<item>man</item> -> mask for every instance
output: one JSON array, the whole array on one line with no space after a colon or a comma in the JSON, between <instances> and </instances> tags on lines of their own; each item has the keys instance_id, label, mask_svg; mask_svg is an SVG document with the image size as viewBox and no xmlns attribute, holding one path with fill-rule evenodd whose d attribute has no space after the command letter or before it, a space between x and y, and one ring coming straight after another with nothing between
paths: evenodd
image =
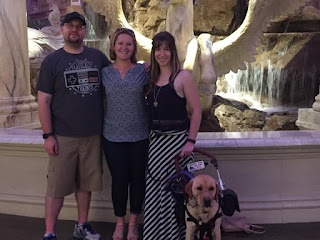
<instances>
[{"instance_id":1,"label":"man","mask_svg":"<svg viewBox=\"0 0 320 240\"><path fill-rule=\"evenodd\" d=\"M47 180L47 191L45 201L45 212L46 230L43 240L56 240L55 225L60 211L63 205L64 197L74 192L78 210L78 222L74 228L73 235L74 239L93 240L100 240L100 235L95 232L87 221L92 191L100 191L102 187L102 166L100 144L100 138L103 115L100 85L101 81L99 73L102 68L110 63L107 57L100 50L83 46L83 40L86 34L86 23L84 17L75 11L66 15L61 25L61 32L64 38L64 47L47 56L41 66L39 78L37 83L39 112L39 116L43 132L44 143L45 149L49 155L49 160Z\"/></svg>"}]
</instances>

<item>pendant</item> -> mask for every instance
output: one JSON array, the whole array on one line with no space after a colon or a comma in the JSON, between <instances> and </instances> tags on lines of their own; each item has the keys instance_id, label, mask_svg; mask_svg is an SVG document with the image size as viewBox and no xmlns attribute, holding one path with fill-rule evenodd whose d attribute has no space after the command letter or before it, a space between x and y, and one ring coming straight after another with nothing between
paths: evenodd
<instances>
[{"instance_id":1,"label":"pendant","mask_svg":"<svg viewBox=\"0 0 320 240\"><path fill-rule=\"evenodd\" d=\"M155 108L158 106L158 102L156 101L155 100L153 104Z\"/></svg>"}]
</instances>

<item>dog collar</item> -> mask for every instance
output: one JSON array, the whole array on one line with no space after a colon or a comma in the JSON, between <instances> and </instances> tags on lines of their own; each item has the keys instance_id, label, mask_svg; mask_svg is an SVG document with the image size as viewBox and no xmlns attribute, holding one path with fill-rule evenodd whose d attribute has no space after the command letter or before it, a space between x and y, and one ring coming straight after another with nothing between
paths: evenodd
<instances>
[{"instance_id":1,"label":"dog collar","mask_svg":"<svg viewBox=\"0 0 320 240\"><path fill-rule=\"evenodd\" d=\"M220 211L220 202L218 202L218 209L213 218L212 218L207 222L206 223L202 222L201 218L200 217L197 219L194 217L192 215L188 210L186 207L185 209L188 216L187 221L191 221L195 223L196 225L196 229L194 233L195 240L196 238L197 240L196 236L200 233L200 238L198 239L204 239L205 233L209 239L209 240L213 240L212 231L212 230L215 226L215 223L218 218L222 217L222 213L218 211Z\"/></svg>"}]
</instances>

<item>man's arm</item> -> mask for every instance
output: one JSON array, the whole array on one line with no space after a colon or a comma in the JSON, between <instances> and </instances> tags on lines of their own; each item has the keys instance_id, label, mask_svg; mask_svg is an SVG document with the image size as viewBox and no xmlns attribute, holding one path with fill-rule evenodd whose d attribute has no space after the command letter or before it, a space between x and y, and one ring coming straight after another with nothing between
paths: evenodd
<instances>
[{"instance_id":1,"label":"man's arm","mask_svg":"<svg viewBox=\"0 0 320 240\"><path fill-rule=\"evenodd\" d=\"M38 112L41 125L42 129L44 133L48 133L52 132L51 110L50 108L52 97L52 95L41 91L38 91ZM58 152L57 144L56 140L54 136L50 136L46 139L45 140L45 144L44 142L45 149L49 155L56 155Z\"/></svg>"}]
</instances>

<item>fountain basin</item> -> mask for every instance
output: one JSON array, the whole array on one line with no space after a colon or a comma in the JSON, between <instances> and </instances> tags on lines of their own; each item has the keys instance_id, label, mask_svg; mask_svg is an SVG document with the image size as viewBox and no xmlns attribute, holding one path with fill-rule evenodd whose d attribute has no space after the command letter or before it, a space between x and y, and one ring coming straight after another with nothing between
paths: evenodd
<instances>
[{"instance_id":1,"label":"fountain basin","mask_svg":"<svg viewBox=\"0 0 320 240\"><path fill-rule=\"evenodd\" d=\"M320 209L320 184L319 179L320 159L320 131L305 131L249 132L199 133L196 146L204 149L215 155L219 163L220 174L227 188L233 189L238 195L242 212L251 222L262 223L312 222L319 221ZM0 213L37 217L44 217L44 200L46 185L46 179L47 155L43 147L42 132L38 130L8 129L0 128ZM103 191L93 194L90 212L89 220L114 222L110 190L111 180L106 164L104 164ZM63 219L77 219L76 204L72 195L66 197L64 206L59 217ZM216 172L213 166L208 166L203 172L215 176ZM203 156L196 155L197 160L204 159Z\"/></svg>"}]
</instances>

